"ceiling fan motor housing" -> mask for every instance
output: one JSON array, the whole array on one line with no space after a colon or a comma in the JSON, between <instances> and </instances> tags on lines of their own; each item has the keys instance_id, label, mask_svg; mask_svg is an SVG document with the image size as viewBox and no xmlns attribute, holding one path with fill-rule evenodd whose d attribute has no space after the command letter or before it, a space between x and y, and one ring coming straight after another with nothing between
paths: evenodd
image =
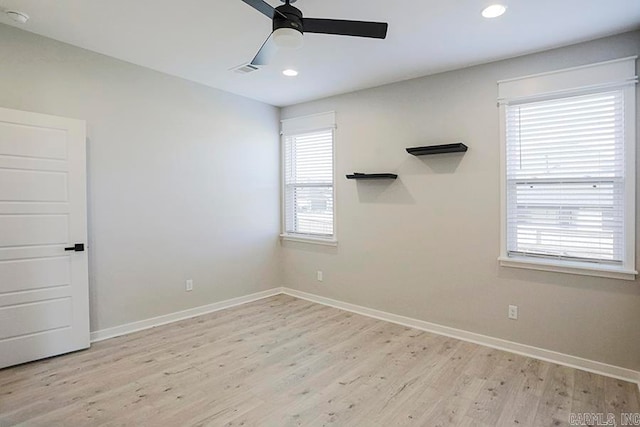
<instances>
[{"instance_id":1,"label":"ceiling fan motor housing","mask_svg":"<svg viewBox=\"0 0 640 427\"><path fill-rule=\"evenodd\" d=\"M274 14L273 23L273 30L284 28L290 28L298 31L302 34L304 32L303 27L303 15L301 11L295 7L287 3L276 8L276 10L280 12L287 17L285 18L279 14Z\"/></svg>"}]
</instances>

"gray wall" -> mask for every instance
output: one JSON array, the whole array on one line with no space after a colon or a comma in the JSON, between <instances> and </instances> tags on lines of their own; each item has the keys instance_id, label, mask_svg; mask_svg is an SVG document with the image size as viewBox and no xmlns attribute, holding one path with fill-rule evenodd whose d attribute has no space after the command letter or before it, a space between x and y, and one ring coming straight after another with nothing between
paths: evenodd
<instances>
[{"instance_id":1,"label":"gray wall","mask_svg":"<svg viewBox=\"0 0 640 427\"><path fill-rule=\"evenodd\" d=\"M546 272L498 267L500 209L499 119L496 104L498 80L640 54L640 33L635 32L551 51L422 78L284 108L283 119L332 110L337 112L337 206L338 248L331 248L291 242L284 242L284 277L286 286L340 300L432 322L633 369L640 371L640 283ZM405 147L464 141L470 148L465 155L446 155L417 158L406 154ZM393 182L348 182L343 175L353 172L398 172L399 179ZM519 321L507 320L507 304L520 305ZM316 282L316 270L324 270L324 283Z\"/></svg>"},{"instance_id":2,"label":"gray wall","mask_svg":"<svg viewBox=\"0 0 640 427\"><path fill-rule=\"evenodd\" d=\"M88 122L88 169L91 330L98 330L239 296L278 286L282 283L277 235L279 229L278 108L159 73L12 28L0 24L0 106L10 108L83 119ZM189 278L194 279L194 291L186 294L184 281Z\"/></svg>"}]
</instances>

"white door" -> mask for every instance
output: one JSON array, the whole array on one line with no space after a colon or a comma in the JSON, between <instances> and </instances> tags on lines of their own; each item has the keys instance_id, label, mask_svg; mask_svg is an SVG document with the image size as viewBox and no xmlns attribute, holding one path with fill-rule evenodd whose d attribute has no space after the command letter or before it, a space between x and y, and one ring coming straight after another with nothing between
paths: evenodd
<instances>
[{"instance_id":1,"label":"white door","mask_svg":"<svg viewBox=\"0 0 640 427\"><path fill-rule=\"evenodd\" d=\"M75 251L75 244L86 244L86 124L82 121L0 108L0 368L89 347L88 264L87 251Z\"/></svg>"}]
</instances>

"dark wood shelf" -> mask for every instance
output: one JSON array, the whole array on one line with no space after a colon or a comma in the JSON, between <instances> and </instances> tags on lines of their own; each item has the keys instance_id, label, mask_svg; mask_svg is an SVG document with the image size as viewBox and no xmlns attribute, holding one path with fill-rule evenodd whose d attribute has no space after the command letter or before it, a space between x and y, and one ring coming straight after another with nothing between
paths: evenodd
<instances>
[{"instance_id":1,"label":"dark wood shelf","mask_svg":"<svg viewBox=\"0 0 640 427\"><path fill-rule=\"evenodd\" d=\"M359 173L355 172L350 175L346 175L347 179L365 180L380 179L391 179L393 180L397 178L397 174L387 173L375 173L371 174Z\"/></svg>"},{"instance_id":2,"label":"dark wood shelf","mask_svg":"<svg viewBox=\"0 0 640 427\"><path fill-rule=\"evenodd\" d=\"M408 153L416 156L437 154L448 153L465 152L469 149L465 144L461 143L454 143L450 144L428 146L407 148L405 149Z\"/></svg>"}]
</instances>

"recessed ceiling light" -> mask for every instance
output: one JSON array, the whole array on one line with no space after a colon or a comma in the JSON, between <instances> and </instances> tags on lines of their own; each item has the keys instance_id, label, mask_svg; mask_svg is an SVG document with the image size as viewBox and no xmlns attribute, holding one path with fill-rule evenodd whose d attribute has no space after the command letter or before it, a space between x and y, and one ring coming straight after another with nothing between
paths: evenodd
<instances>
[{"instance_id":1,"label":"recessed ceiling light","mask_svg":"<svg viewBox=\"0 0 640 427\"><path fill-rule=\"evenodd\" d=\"M286 69L281 73L284 75L288 77L294 77L298 75L299 74L297 70L291 69Z\"/></svg>"},{"instance_id":2,"label":"recessed ceiling light","mask_svg":"<svg viewBox=\"0 0 640 427\"><path fill-rule=\"evenodd\" d=\"M482 16L486 18L495 18L500 16L505 13L506 9L506 6L499 4L495 4L490 6L489 6L482 11Z\"/></svg>"},{"instance_id":3,"label":"recessed ceiling light","mask_svg":"<svg viewBox=\"0 0 640 427\"><path fill-rule=\"evenodd\" d=\"M6 13L6 15L12 19L12 20L21 24L25 24L29 19L29 16L25 13L13 10L8 10L4 12Z\"/></svg>"}]
</instances>

